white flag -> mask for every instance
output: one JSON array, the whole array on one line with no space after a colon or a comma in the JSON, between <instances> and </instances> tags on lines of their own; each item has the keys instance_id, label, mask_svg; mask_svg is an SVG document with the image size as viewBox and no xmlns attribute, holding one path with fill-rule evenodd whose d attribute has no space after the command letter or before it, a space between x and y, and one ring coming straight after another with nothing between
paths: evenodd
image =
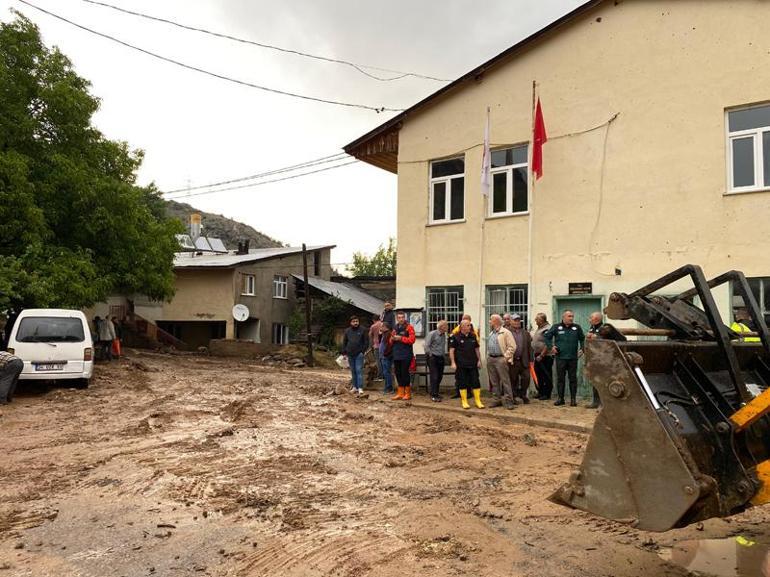
<instances>
[{"instance_id":1,"label":"white flag","mask_svg":"<svg viewBox=\"0 0 770 577\"><path fill-rule=\"evenodd\" d=\"M490 110L487 106L487 112L484 133L483 152L481 172L481 191L484 196L488 196L490 187L491 175L491 163L490 140L490 117L489 119Z\"/></svg>"}]
</instances>

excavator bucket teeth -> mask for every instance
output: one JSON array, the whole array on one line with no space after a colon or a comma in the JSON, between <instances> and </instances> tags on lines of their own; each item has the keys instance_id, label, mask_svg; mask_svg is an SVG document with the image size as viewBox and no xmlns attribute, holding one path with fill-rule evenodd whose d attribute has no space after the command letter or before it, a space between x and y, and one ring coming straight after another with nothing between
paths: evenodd
<instances>
[{"instance_id":1,"label":"excavator bucket teeth","mask_svg":"<svg viewBox=\"0 0 770 577\"><path fill-rule=\"evenodd\" d=\"M664 531L676 526L700 498L700 487L685 448L679 445L662 424L657 412L625 356L614 341L598 341L589 347L587 363L602 369L591 374L591 383L599 390L603 408L596 419L592 435L588 443L583 463L567 482L550 497L552 501L651 531Z\"/></svg>"}]
</instances>

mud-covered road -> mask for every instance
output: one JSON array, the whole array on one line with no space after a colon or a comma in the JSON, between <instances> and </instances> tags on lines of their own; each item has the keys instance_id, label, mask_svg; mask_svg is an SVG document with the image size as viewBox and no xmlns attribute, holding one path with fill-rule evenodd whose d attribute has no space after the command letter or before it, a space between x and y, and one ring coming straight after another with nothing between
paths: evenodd
<instances>
[{"instance_id":1,"label":"mud-covered road","mask_svg":"<svg viewBox=\"0 0 770 577\"><path fill-rule=\"evenodd\" d=\"M0 575L73 577L158 576L445 576L674 576L688 573L659 559L658 548L686 539L740 535L766 541L768 514L761 508L733 518L656 536L551 504L546 498L580 462L586 435L510 423L394 402L383 402L377 393L365 400L328 394L347 379L346 373L306 369L288 371L235 360L132 353L129 359L99 367L90 390L53 389L48 392L24 392L0 415Z\"/></svg>"}]
</instances>

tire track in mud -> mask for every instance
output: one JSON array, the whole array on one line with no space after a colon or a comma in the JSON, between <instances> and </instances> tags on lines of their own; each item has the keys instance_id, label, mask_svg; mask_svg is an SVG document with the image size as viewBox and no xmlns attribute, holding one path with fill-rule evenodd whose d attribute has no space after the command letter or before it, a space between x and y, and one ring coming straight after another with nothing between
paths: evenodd
<instances>
[{"instance_id":1,"label":"tire track in mud","mask_svg":"<svg viewBox=\"0 0 770 577\"><path fill-rule=\"evenodd\" d=\"M374 536L366 531L359 529L351 531L342 531L338 530L318 532L311 534L294 534L290 539L275 539L256 553L243 560L236 573L237 577L252 577L256 575L280 575L284 577L338 574L345 574L344 569L367 569L384 562L390 562L409 547L397 537L386 535Z\"/></svg>"}]
</instances>

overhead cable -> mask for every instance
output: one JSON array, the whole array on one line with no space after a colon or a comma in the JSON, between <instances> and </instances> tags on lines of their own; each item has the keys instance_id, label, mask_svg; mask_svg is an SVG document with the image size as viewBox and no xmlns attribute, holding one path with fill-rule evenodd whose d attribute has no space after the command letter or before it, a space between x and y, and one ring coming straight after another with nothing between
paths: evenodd
<instances>
[{"instance_id":1,"label":"overhead cable","mask_svg":"<svg viewBox=\"0 0 770 577\"><path fill-rule=\"evenodd\" d=\"M213 36L241 43L318 60L349 66L368 77L378 81L388 82L410 77L441 82L452 82L450 80L413 72L407 72L356 63L350 61L313 54L237 37L227 34L185 24L176 21L139 12L95 0L80 0L86 3L100 6L138 17L167 24L172 26ZM365 69L397 74L393 77L382 77L369 73Z\"/></svg>"},{"instance_id":2,"label":"overhead cable","mask_svg":"<svg viewBox=\"0 0 770 577\"><path fill-rule=\"evenodd\" d=\"M327 99L295 93L259 85L246 81L237 79L190 65L139 47L104 33L92 29L35 5L25 0L17 0L18 2L78 28L155 58L166 62L216 78L240 85L257 89L263 91L305 100L345 107L369 110L377 112L401 112L405 109L385 107L378 107L367 105Z\"/></svg>"},{"instance_id":3,"label":"overhead cable","mask_svg":"<svg viewBox=\"0 0 770 577\"><path fill-rule=\"evenodd\" d=\"M320 158L289 166L273 170L242 177L191 187L182 187L175 189L164 191L164 194L170 194L178 192L183 192L224 185L251 180L258 179L277 174L294 171L319 165L326 164L341 160L347 156L345 153L339 153L334 155Z\"/></svg>"},{"instance_id":4,"label":"overhead cable","mask_svg":"<svg viewBox=\"0 0 770 577\"><path fill-rule=\"evenodd\" d=\"M302 177L343 167L351 165L361 161L353 160L348 162L311 171L294 175L286 176L279 178L251 183L230 187L212 190L207 190L174 196L166 198L169 200L177 200L184 198L236 190L250 188Z\"/></svg>"}]
</instances>

